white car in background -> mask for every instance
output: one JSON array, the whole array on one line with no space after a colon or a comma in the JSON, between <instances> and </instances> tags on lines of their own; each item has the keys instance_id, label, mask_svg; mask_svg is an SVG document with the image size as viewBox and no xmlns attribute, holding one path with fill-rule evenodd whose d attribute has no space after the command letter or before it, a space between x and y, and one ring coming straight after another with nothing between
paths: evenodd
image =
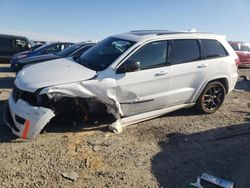
<instances>
[{"instance_id":1,"label":"white car in background","mask_svg":"<svg viewBox=\"0 0 250 188\"><path fill-rule=\"evenodd\" d=\"M213 113L219 109L223 102L227 93L233 90L237 80L237 67L238 57L226 40L224 36L206 33L190 32L173 32L161 30L147 30L145 31L134 31L109 37L105 39L84 53L75 63L73 59L59 59L25 68L17 76L14 89L9 99L9 109L12 123L8 122L14 134L24 138L30 139L37 135L54 116L61 113L71 113L77 110L83 114L97 113L102 109L114 116L116 120L110 125L110 129L119 134L124 126L156 117L175 110L196 105L201 113Z\"/></svg>"}]
</instances>

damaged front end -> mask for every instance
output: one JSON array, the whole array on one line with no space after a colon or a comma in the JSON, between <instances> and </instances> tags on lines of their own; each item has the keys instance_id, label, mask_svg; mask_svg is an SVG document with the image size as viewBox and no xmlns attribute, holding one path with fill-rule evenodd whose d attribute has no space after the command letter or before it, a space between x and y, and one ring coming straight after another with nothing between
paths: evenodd
<instances>
[{"instance_id":1,"label":"damaged front end","mask_svg":"<svg viewBox=\"0 0 250 188\"><path fill-rule=\"evenodd\" d=\"M85 120L92 114L104 114L112 112L116 112L115 105L113 109L109 107L102 102L90 91L85 88L79 83L73 83L71 84L67 84L61 85L57 87L53 86L40 89L35 92L28 92L15 87L12 93L9 98L5 113L5 117L4 119L6 123L11 129L13 134L14 134L25 139L31 139L41 132L46 125L50 122L52 118L58 115L63 115L72 114Z\"/></svg>"},{"instance_id":2,"label":"damaged front end","mask_svg":"<svg viewBox=\"0 0 250 188\"><path fill-rule=\"evenodd\" d=\"M55 115L53 111L50 109L42 107L34 106L33 106L26 101L22 98L17 99L16 96L17 89L16 89L11 93L13 94L9 97L8 104L5 111L5 116L4 120L6 123L11 129L13 134L14 134L25 139L30 139L36 136L44 127Z\"/></svg>"}]
</instances>

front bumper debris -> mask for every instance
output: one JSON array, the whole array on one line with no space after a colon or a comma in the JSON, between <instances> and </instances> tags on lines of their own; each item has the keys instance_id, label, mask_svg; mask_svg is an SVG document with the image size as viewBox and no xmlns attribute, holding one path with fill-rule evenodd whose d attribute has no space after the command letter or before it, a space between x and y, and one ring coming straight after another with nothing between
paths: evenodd
<instances>
[{"instance_id":1,"label":"front bumper debris","mask_svg":"<svg viewBox=\"0 0 250 188\"><path fill-rule=\"evenodd\" d=\"M8 101L8 105L6 106L4 118L5 123L9 126L12 131L12 133L16 135L25 139L31 139L35 137L45 126L55 115L53 111L49 109L42 107L38 107L32 106L28 103L21 99L19 99L15 102L11 94Z\"/></svg>"}]
</instances>

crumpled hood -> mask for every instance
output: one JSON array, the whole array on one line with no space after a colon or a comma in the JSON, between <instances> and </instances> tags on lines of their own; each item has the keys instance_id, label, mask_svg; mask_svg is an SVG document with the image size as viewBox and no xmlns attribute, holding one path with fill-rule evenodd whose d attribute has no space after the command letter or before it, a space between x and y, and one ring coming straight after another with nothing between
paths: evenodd
<instances>
[{"instance_id":1,"label":"crumpled hood","mask_svg":"<svg viewBox=\"0 0 250 188\"><path fill-rule=\"evenodd\" d=\"M58 85L68 83L80 81L89 79L95 76L96 72L83 66L79 64L74 62L72 59L68 58L68 59L64 58L62 59L58 59L45 62L40 64L36 64L23 69L18 73L16 78L15 81L15 85L19 88L23 90L31 92L35 92L38 89L54 85Z\"/></svg>"}]
</instances>

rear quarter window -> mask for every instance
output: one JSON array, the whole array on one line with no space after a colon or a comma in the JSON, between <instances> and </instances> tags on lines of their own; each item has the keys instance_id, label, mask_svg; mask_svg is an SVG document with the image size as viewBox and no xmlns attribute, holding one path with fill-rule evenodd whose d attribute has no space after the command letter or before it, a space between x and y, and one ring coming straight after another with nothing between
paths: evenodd
<instances>
[{"instance_id":1,"label":"rear quarter window","mask_svg":"<svg viewBox=\"0 0 250 188\"><path fill-rule=\"evenodd\" d=\"M224 57L228 55L228 54L225 49L219 41L210 39L202 39L201 41L205 54L205 55L207 58Z\"/></svg>"}]
</instances>

